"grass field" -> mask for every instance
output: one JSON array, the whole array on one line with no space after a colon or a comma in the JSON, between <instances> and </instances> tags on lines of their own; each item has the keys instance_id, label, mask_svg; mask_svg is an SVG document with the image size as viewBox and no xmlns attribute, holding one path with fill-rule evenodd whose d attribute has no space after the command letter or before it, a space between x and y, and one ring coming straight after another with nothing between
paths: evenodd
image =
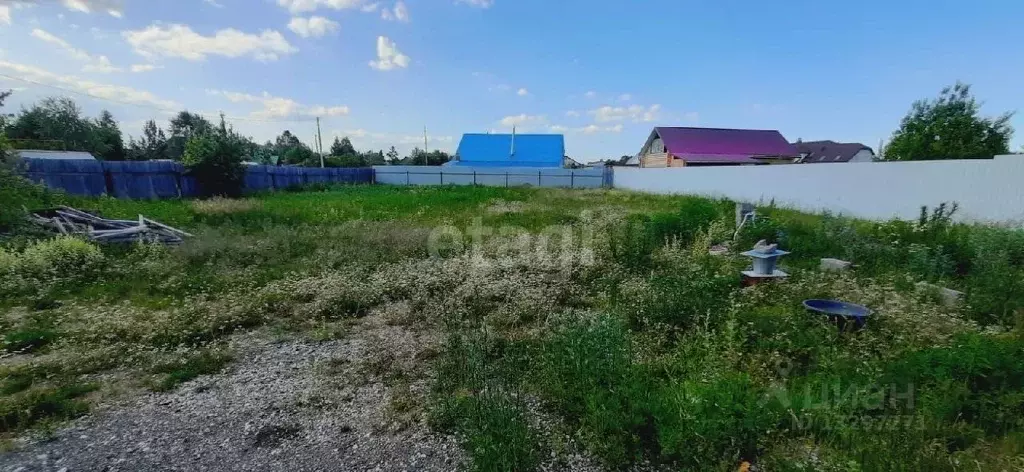
<instances>
[{"instance_id":1,"label":"grass field","mask_svg":"<svg viewBox=\"0 0 1024 472\"><path fill-rule=\"evenodd\" d=\"M0 244L0 323L6 355L0 362L0 435L45 429L86 412L98 399L146 389L160 391L231 364L230 335L259 328L317 340L343 336L348 320L403 302L411 308L391 322L442 333L445 347L430 365L436 376L425 413L435 431L459 433L476 470L530 470L552 454L561 457L577 446L611 470L637 464L694 470L735 470L747 461L765 470L1020 470L1024 465L1024 340L1020 323L1024 297L1024 237L1017 231L952 224L947 209L930 211L918 222L872 223L765 207L766 219L741 231L736 246L744 249L763 237L795 252L782 261L793 277L783 284L741 289L738 271L747 265L745 258L708 256L708 247L734 236L730 202L596 190L360 186L254 196L243 200L137 202L75 198L7 185L0 220L6 235ZM197 234L182 247L99 247L73 239L54 239L18 224L18 210L64 203L112 217L146 216ZM836 297L870 306L876 313L864 332L843 334L801 309L802 299ZM915 289L920 280L966 291L963 305L944 307L934 294ZM858 264L852 273L828 274L815 270L820 257L838 257Z\"/></svg>"}]
</instances>

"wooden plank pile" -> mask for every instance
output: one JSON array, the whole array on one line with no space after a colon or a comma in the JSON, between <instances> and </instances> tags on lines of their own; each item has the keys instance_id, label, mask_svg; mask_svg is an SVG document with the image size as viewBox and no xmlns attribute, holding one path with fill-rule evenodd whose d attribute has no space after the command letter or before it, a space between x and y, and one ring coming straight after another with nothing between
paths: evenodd
<instances>
[{"instance_id":1,"label":"wooden plank pile","mask_svg":"<svg viewBox=\"0 0 1024 472\"><path fill-rule=\"evenodd\" d=\"M183 231L139 215L138 220L121 220L107 219L66 206L56 208L29 212L29 219L35 223L64 235L79 235L98 243L126 243L143 242L173 245L183 243L183 238L194 236Z\"/></svg>"}]
</instances>

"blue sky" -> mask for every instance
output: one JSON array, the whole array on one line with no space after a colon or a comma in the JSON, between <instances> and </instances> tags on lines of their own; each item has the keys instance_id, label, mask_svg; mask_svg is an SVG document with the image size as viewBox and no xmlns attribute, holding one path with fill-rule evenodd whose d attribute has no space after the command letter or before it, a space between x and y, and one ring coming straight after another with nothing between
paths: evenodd
<instances>
[{"instance_id":1,"label":"blue sky","mask_svg":"<svg viewBox=\"0 0 1024 472\"><path fill-rule=\"evenodd\" d=\"M915 99L935 96L942 87L961 80L972 84L988 115L1024 109L1020 78L1024 72L1020 33L1024 2L919 0L839 2L811 1L764 2L668 0L631 1L527 0L0 0L0 74L31 82L0 77L0 87L16 90L5 110L10 113L47 95L66 94L76 98L88 114L111 109L127 134L139 135L144 120L155 117L162 125L173 111L184 108L213 116L222 111L237 129L262 141L288 129L309 143L315 131L314 116L321 116L325 144L335 136L351 136L358 149L395 147L404 152L421 143L424 125L432 147L453 151L464 132L505 131L566 133L567 153L582 161L637 153L654 125L779 129L788 139L858 141L873 146L890 135ZM1024 114L1013 118L1015 151L1024 144Z\"/></svg>"}]
</instances>

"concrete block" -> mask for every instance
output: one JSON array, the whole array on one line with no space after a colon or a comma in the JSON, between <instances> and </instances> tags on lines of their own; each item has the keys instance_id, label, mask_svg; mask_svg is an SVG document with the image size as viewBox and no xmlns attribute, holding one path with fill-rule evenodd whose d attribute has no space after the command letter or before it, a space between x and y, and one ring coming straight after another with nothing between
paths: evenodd
<instances>
[{"instance_id":1,"label":"concrete block","mask_svg":"<svg viewBox=\"0 0 1024 472\"><path fill-rule=\"evenodd\" d=\"M943 305L950 307L955 307L961 303L965 294L962 292L950 289L925 282L920 282L916 284L919 291L926 291L936 293L939 297Z\"/></svg>"},{"instance_id":2,"label":"concrete block","mask_svg":"<svg viewBox=\"0 0 1024 472\"><path fill-rule=\"evenodd\" d=\"M752 224L756 219L756 208L754 204L741 202L735 204L735 223L737 228L742 224L744 219L747 218L747 224Z\"/></svg>"},{"instance_id":3,"label":"concrete block","mask_svg":"<svg viewBox=\"0 0 1024 472\"><path fill-rule=\"evenodd\" d=\"M820 270L824 271L828 271L839 272L849 270L852 266L851 262L830 258L822 258L820 261Z\"/></svg>"}]
</instances>

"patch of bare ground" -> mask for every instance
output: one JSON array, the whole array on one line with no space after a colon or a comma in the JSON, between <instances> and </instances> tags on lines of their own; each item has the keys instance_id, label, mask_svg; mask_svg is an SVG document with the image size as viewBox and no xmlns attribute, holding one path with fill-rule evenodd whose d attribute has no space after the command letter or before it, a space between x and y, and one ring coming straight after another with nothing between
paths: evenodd
<instances>
[{"instance_id":1,"label":"patch of bare ground","mask_svg":"<svg viewBox=\"0 0 1024 472\"><path fill-rule=\"evenodd\" d=\"M180 470L184 471L301 470L447 471L463 468L464 458L454 438L432 434L423 420L430 358L436 353L437 338L427 330L416 331L404 323L388 322L380 309L353 324L342 339L317 342L300 339L281 340L265 331L236 336L230 342L238 360L222 374L200 377L166 393L153 393L127 401L122 400L98 406L93 413L45 437L25 438L14 443L14 450L0 456L0 470L25 472L40 470Z\"/></svg>"}]
</instances>

